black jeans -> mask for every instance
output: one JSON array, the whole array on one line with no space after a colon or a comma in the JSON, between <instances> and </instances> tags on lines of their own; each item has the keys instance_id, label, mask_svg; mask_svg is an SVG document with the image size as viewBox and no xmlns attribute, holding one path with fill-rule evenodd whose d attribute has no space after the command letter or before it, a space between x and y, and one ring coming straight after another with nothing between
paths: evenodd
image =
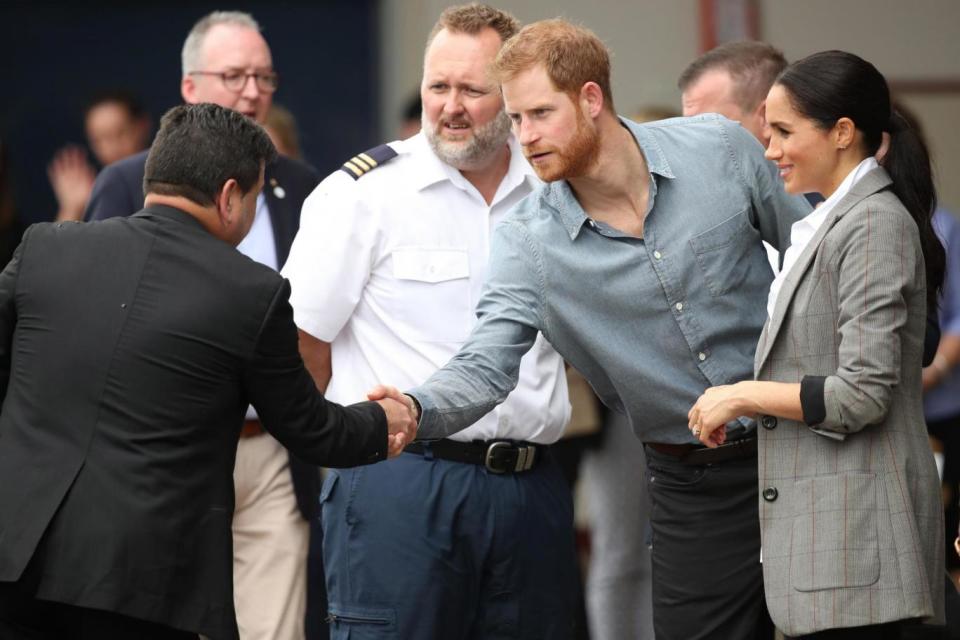
<instances>
[{"instance_id":1,"label":"black jeans","mask_svg":"<svg viewBox=\"0 0 960 640\"><path fill-rule=\"evenodd\" d=\"M686 466L673 457L647 447L647 478L651 503L653 603L656 640L704 640L721 638L725 640L771 640L775 633L765 605L760 558L760 539L758 509L757 460L755 456L708 465Z\"/></svg>"},{"instance_id":2,"label":"black jeans","mask_svg":"<svg viewBox=\"0 0 960 640\"><path fill-rule=\"evenodd\" d=\"M827 630L803 636L795 640L939 640L946 637L946 631L944 627L938 627L923 625L914 620L902 620L883 624Z\"/></svg>"}]
</instances>

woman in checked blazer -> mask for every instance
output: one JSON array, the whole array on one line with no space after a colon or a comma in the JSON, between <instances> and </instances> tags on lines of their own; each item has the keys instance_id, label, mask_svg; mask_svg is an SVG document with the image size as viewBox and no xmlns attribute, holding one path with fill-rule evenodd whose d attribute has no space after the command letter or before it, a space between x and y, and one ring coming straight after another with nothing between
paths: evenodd
<instances>
[{"instance_id":1,"label":"woman in checked blazer","mask_svg":"<svg viewBox=\"0 0 960 640\"><path fill-rule=\"evenodd\" d=\"M943 280L944 252L931 226L935 197L928 154L921 140L891 108L888 88L882 75L869 63L852 54L830 50L796 62L783 72L767 96L766 115L772 136L766 157L777 163L788 193L820 192L827 200L793 227L782 269L771 286L767 321L755 355L755 380L707 390L690 411L690 429L708 447L723 443L726 423L740 414L757 416L762 559L766 600L774 622L785 634L810 638L895 638L906 621L943 624L943 532L940 487L926 432L921 403L921 363L926 317ZM889 148L880 167L874 157L888 135Z\"/></svg>"}]
</instances>

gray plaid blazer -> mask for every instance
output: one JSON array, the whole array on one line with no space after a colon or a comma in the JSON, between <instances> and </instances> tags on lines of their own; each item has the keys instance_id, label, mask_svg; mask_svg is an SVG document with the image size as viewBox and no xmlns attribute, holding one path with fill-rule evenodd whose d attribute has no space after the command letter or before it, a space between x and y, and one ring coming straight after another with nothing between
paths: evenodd
<instances>
[{"instance_id":1,"label":"gray plaid blazer","mask_svg":"<svg viewBox=\"0 0 960 640\"><path fill-rule=\"evenodd\" d=\"M761 334L755 358L756 379L798 383L806 376L823 376L825 418L816 426L763 415L759 421L759 476L763 574L768 607L776 626L791 637L830 628L868 625L915 617L942 624L944 592L943 526L940 485L926 434L921 395L921 363L926 314L924 266L916 224L892 191L890 176L881 168L866 174L829 214L786 278L774 313Z\"/></svg>"}]
</instances>

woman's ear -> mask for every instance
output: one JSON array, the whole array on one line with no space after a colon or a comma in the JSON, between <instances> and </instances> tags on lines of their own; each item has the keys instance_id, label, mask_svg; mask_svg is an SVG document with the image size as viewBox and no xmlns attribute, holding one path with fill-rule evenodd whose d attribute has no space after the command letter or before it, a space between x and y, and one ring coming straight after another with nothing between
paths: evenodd
<instances>
[{"instance_id":1,"label":"woman's ear","mask_svg":"<svg viewBox=\"0 0 960 640\"><path fill-rule=\"evenodd\" d=\"M853 144L856 134L856 128L853 121L847 117L842 117L834 124L834 132L837 149L844 150Z\"/></svg>"}]
</instances>

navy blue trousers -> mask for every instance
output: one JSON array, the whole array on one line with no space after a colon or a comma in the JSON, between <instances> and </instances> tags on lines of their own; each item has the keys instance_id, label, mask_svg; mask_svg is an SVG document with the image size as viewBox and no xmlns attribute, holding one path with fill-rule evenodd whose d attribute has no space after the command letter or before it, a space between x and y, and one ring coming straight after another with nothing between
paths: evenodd
<instances>
[{"instance_id":1,"label":"navy blue trousers","mask_svg":"<svg viewBox=\"0 0 960 640\"><path fill-rule=\"evenodd\" d=\"M514 639L572 639L576 588L572 504L569 488L549 454L530 472L496 475L477 465L434 459L406 452L395 459L369 466L330 471L321 494L324 558L329 602L331 638Z\"/></svg>"}]
</instances>

